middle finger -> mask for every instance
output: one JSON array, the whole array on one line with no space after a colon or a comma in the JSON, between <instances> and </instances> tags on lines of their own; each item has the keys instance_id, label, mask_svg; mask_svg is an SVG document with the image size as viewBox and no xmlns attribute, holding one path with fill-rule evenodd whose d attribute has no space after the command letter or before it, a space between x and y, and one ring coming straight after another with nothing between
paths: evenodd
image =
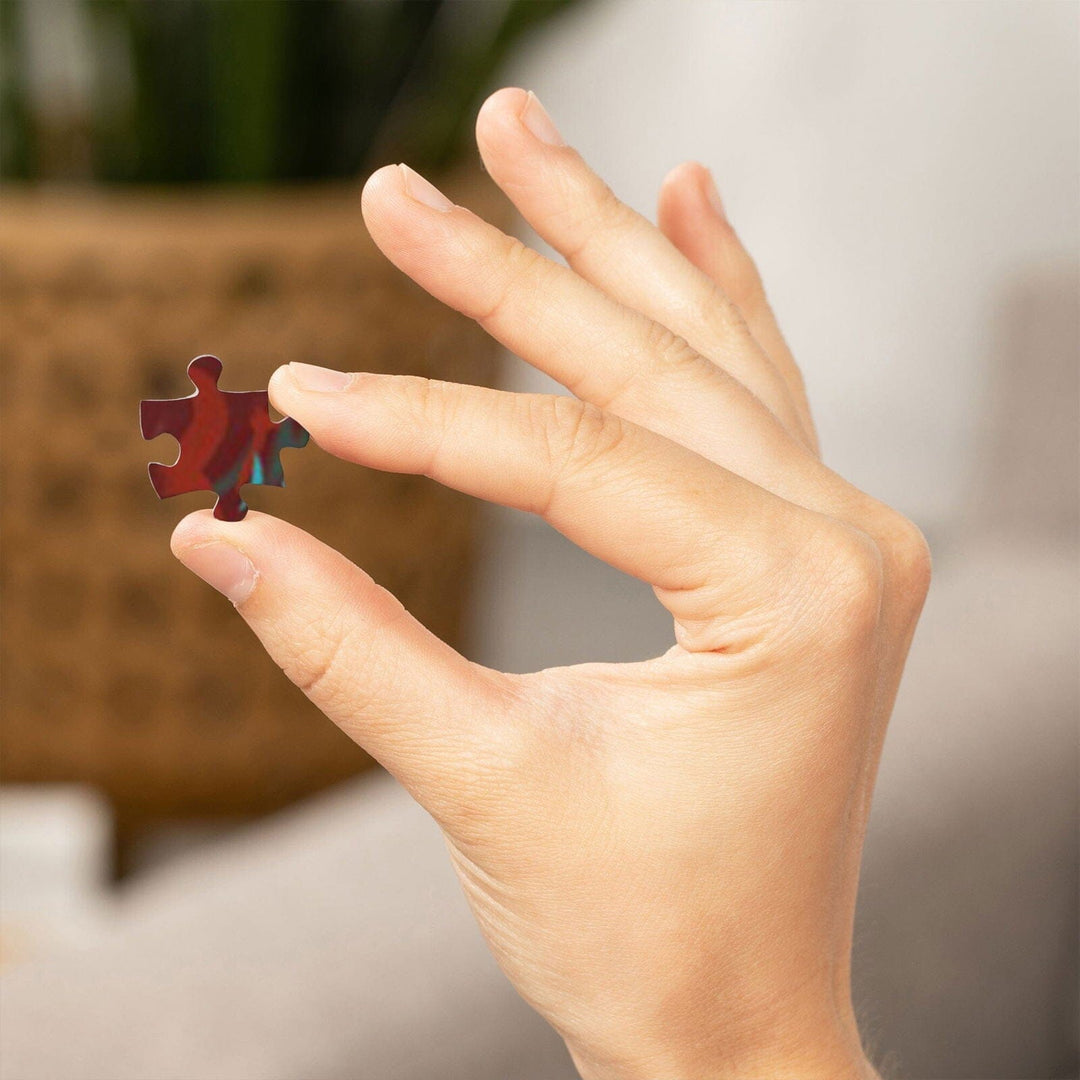
<instances>
[{"instance_id":1,"label":"middle finger","mask_svg":"<svg viewBox=\"0 0 1080 1080\"><path fill-rule=\"evenodd\" d=\"M550 261L463 208L455 206L407 167L388 166L374 173L363 190L363 213L372 237L391 261L437 298L474 319L506 347L568 387L579 398L692 448L742 476L776 474L801 447L767 407L741 383L693 350L684 340L640 312L626 308L567 268Z\"/></svg>"}]
</instances>

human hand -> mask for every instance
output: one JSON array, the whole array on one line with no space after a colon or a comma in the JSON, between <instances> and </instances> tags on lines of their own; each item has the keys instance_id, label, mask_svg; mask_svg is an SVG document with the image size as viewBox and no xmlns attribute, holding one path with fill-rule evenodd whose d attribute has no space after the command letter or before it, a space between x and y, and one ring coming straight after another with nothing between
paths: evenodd
<instances>
[{"instance_id":1,"label":"human hand","mask_svg":"<svg viewBox=\"0 0 1080 1080\"><path fill-rule=\"evenodd\" d=\"M269 386L274 405L303 423L326 451L373 468L423 474L470 494L539 514L586 550L650 584L673 617L675 643L661 658L637 664L595 663L512 676L472 664L423 628L363 572L304 532L255 512L236 525L199 512L178 525L172 548L189 567L227 594L279 664L325 713L391 771L439 822L469 902L499 963L522 995L560 1032L584 1078L836 1078L874 1076L862 1052L849 995L850 944L860 854L884 731L930 574L927 547L915 526L822 466L801 382L757 278L700 165L681 165L663 182L658 229L619 202L557 133L533 96L509 88L490 97L478 116L477 139L489 173L569 268L551 262L444 198L413 171L390 165L371 176L362 195L365 223L385 255L433 295L476 319L499 341L570 388L575 397L517 394L400 376L332 373L293 363L276 371Z\"/></svg>"}]
</instances>

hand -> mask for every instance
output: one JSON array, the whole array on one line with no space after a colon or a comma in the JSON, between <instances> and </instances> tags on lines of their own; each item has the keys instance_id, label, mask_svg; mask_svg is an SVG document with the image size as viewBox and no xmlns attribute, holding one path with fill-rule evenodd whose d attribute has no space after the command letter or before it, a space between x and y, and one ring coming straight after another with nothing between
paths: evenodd
<instances>
[{"instance_id":1,"label":"hand","mask_svg":"<svg viewBox=\"0 0 1080 1080\"><path fill-rule=\"evenodd\" d=\"M199 512L179 524L172 543L178 558L228 595L283 669L327 715L391 771L440 823L465 892L496 958L522 995L560 1032L584 1078L830 1078L870 1076L849 1001L849 954L861 848L884 731L929 576L928 549L915 526L822 466L800 377L766 302L756 270L725 217L705 169L687 163L664 180L657 228L622 204L561 138L535 98L512 88L491 96L478 116L477 139L488 172L570 268L549 261L448 200L404 165L381 168L365 185L362 214L377 245L408 276L570 389L575 397L516 394L402 376L339 373L292 363L270 381L273 404L305 425L324 450L371 468L423 474L479 497L539 514L586 550L650 584L673 617L675 645L652 662L583 665L512 676L473 665L423 628L363 572L307 534L261 514L230 525Z\"/></svg>"}]
</instances>

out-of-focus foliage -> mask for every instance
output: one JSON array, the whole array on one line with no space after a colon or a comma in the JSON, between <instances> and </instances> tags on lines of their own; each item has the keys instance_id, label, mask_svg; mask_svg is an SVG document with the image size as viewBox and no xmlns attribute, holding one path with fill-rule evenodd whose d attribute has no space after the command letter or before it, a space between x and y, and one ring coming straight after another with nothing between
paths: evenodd
<instances>
[{"instance_id":1,"label":"out-of-focus foliage","mask_svg":"<svg viewBox=\"0 0 1080 1080\"><path fill-rule=\"evenodd\" d=\"M349 176L376 162L405 159L423 168L443 165L459 151L478 98L521 33L576 0L0 0L0 175L6 178L152 183L261 182Z\"/></svg>"}]
</instances>

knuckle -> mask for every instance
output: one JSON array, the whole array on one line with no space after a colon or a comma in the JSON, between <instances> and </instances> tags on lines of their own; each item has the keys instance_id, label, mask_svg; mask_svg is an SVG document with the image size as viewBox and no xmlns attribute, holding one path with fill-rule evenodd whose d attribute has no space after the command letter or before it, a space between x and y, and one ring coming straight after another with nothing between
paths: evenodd
<instances>
[{"instance_id":1,"label":"knuckle","mask_svg":"<svg viewBox=\"0 0 1080 1080\"><path fill-rule=\"evenodd\" d=\"M303 636L296 640L288 658L281 664L285 674L308 696L326 711L333 711L334 705L341 696L341 667L345 654L353 654L355 644L350 631L335 620L327 625L311 626Z\"/></svg>"},{"instance_id":2,"label":"knuckle","mask_svg":"<svg viewBox=\"0 0 1080 1080\"><path fill-rule=\"evenodd\" d=\"M932 573L932 560L930 548L923 533L915 523L898 512L891 510L880 532L882 537L881 544L893 591L902 603L916 612L920 610L929 589Z\"/></svg>"},{"instance_id":3,"label":"knuckle","mask_svg":"<svg viewBox=\"0 0 1080 1080\"><path fill-rule=\"evenodd\" d=\"M710 279L697 305L699 318L713 339L722 348L730 348L733 342L740 343L752 336L747 319L756 316L755 310L736 294L722 287Z\"/></svg>"},{"instance_id":4,"label":"knuckle","mask_svg":"<svg viewBox=\"0 0 1080 1080\"><path fill-rule=\"evenodd\" d=\"M608 237L632 228L637 218L635 212L618 198L610 187L598 177L593 176L584 193L579 190L567 191L565 205L572 208L573 218L569 232L574 239L564 245L564 254L568 262L573 264L583 258L599 238Z\"/></svg>"},{"instance_id":5,"label":"knuckle","mask_svg":"<svg viewBox=\"0 0 1080 1080\"><path fill-rule=\"evenodd\" d=\"M702 358L686 340L661 323L650 322L645 332L645 346L654 374L672 374L688 368L697 368L702 362Z\"/></svg>"},{"instance_id":6,"label":"knuckle","mask_svg":"<svg viewBox=\"0 0 1080 1080\"><path fill-rule=\"evenodd\" d=\"M723 290L739 310L747 315L753 316L761 314L768 305L762 280L755 264L744 250L735 253L728 266L728 275L723 284Z\"/></svg>"},{"instance_id":7,"label":"knuckle","mask_svg":"<svg viewBox=\"0 0 1080 1080\"><path fill-rule=\"evenodd\" d=\"M430 380L421 376L401 375L392 378L387 384L387 403L394 412L397 418L407 423L428 422L437 404Z\"/></svg>"},{"instance_id":8,"label":"knuckle","mask_svg":"<svg viewBox=\"0 0 1080 1080\"><path fill-rule=\"evenodd\" d=\"M498 321L523 283L534 281L542 272L546 261L540 253L515 237L507 237L502 259L498 261L498 268L489 282L490 299L482 313L476 315L476 321L485 327Z\"/></svg>"},{"instance_id":9,"label":"knuckle","mask_svg":"<svg viewBox=\"0 0 1080 1080\"><path fill-rule=\"evenodd\" d=\"M632 210L616 196L612 188L599 177L592 173L592 182L589 202L594 220L597 224L609 227L625 224L636 216Z\"/></svg>"},{"instance_id":10,"label":"knuckle","mask_svg":"<svg viewBox=\"0 0 1080 1080\"><path fill-rule=\"evenodd\" d=\"M504 259L506 272L509 279L516 281L523 277L529 276L545 261L543 256L536 250L515 237L509 237Z\"/></svg>"},{"instance_id":11,"label":"knuckle","mask_svg":"<svg viewBox=\"0 0 1080 1080\"><path fill-rule=\"evenodd\" d=\"M375 623L360 623L352 616L355 597L348 593L341 597L335 611L323 613L291 631L278 660L283 671L320 709L340 724L344 718L359 718L373 703L385 698L384 689L393 678L386 661L392 655L378 646L384 632L405 614L405 609L396 598L386 594L379 604Z\"/></svg>"},{"instance_id":12,"label":"knuckle","mask_svg":"<svg viewBox=\"0 0 1080 1080\"><path fill-rule=\"evenodd\" d=\"M820 642L846 642L865 639L877 630L884 593L884 570L882 554L877 544L861 530L837 522L834 526L819 530L806 549L812 564L807 580L816 582L817 603L813 605L814 615L813 622L815 637Z\"/></svg>"},{"instance_id":13,"label":"knuckle","mask_svg":"<svg viewBox=\"0 0 1080 1080\"><path fill-rule=\"evenodd\" d=\"M455 408L461 398L454 384L417 376L396 376L392 382L393 392L397 398L396 418L410 430L419 434L417 445L417 466L424 474L431 474L441 449L445 444L447 432L453 424Z\"/></svg>"},{"instance_id":14,"label":"knuckle","mask_svg":"<svg viewBox=\"0 0 1080 1080\"><path fill-rule=\"evenodd\" d=\"M553 476L558 479L582 471L613 450L621 440L625 430L623 422L616 416L588 403L564 396L552 396L539 399L533 421Z\"/></svg>"},{"instance_id":15,"label":"knuckle","mask_svg":"<svg viewBox=\"0 0 1080 1080\"><path fill-rule=\"evenodd\" d=\"M319 639L309 648L299 652L286 669L291 680L306 694L314 698L325 697L331 676L336 670L345 642L344 636Z\"/></svg>"}]
</instances>

